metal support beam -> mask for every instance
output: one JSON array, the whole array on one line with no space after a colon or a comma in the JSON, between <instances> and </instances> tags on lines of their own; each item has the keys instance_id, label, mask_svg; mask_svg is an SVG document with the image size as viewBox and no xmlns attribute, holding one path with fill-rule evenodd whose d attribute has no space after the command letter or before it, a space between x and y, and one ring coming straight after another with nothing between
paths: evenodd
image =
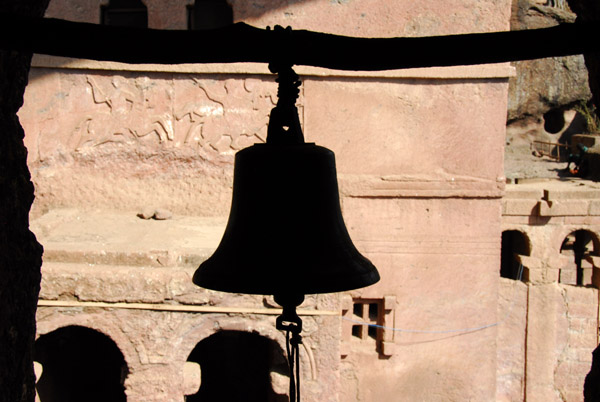
<instances>
[{"instance_id":1,"label":"metal support beam","mask_svg":"<svg viewBox=\"0 0 600 402\"><path fill-rule=\"evenodd\" d=\"M22 51L68 57L141 64L224 63L247 62L269 63L273 61L342 70L370 71L424 67L483 64L580 54L599 51L600 24L581 23L567 24L542 29L413 38L356 38L301 30L277 29L273 30L256 28L244 23L238 23L222 29L197 31L141 29L72 22L56 19L32 18L0 13L0 49Z\"/></svg>"}]
</instances>

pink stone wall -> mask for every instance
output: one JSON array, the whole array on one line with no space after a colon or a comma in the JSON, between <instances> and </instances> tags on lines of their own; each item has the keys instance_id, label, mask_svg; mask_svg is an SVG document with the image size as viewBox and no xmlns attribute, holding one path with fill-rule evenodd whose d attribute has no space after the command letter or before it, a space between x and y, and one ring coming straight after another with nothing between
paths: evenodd
<instances>
[{"instance_id":1,"label":"pink stone wall","mask_svg":"<svg viewBox=\"0 0 600 402\"><path fill-rule=\"evenodd\" d=\"M418 2L400 1L388 2L380 0L355 1L339 0L301 0L297 1L279 0L261 0L249 2L242 0L227 0L233 9L235 22L242 21L258 27L279 25L290 26L294 29L305 29L344 35L371 37L400 36L426 36L459 33L500 31L509 29L510 3L490 0L455 0L447 1L442 4L433 0L427 0ZM193 4L193 0L145 0L144 4L148 7L148 23L150 28L161 29L187 29L187 16L186 6ZM62 18L74 21L96 23L100 23L100 5L108 4L108 0L100 2L89 0L52 0L46 12L46 17Z\"/></svg>"},{"instance_id":2,"label":"pink stone wall","mask_svg":"<svg viewBox=\"0 0 600 402\"><path fill-rule=\"evenodd\" d=\"M498 377L497 392L498 400L511 400L515 397L536 401L583 401L583 385L585 377L591 366L592 352L598 345L598 279L597 241L600 230L600 219L592 206L597 202L599 193L593 184L588 182L576 182L541 181L508 186L503 203L503 230L518 230L524 234L531 246L530 256L520 257L525 269L526 285L506 279L501 287L500 309L507 309L507 305L512 304L507 326L498 328ZM590 269L589 275L584 274L584 284L578 285L561 273L574 265L573 256L561 252L561 246L568 235L579 230L585 230L592 236L585 253L584 270ZM509 302L510 293L517 295ZM523 320L526 316L526 326Z\"/></svg>"}]
</instances>

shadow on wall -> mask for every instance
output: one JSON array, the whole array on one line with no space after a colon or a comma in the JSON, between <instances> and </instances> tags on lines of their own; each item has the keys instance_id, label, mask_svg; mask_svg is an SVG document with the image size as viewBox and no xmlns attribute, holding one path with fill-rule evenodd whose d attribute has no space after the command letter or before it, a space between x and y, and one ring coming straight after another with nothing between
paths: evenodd
<instances>
[{"instance_id":1,"label":"shadow on wall","mask_svg":"<svg viewBox=\"0 0 600 402\"><path fill-rule=\"evenodd\" d=\"M201 370L201 384L197 394L186 396L185 402L216 401L239 402L289 402L288 396L276 393L276 391L284 392L287 385L287 362L279 345L272 340L254 333L239 331L220 331L198 343L189 356L188 361L199 363Z\"/></svg>"},{"instance_id":2,"label":"shadow on wall","mask_svg":"<svg viewBox=\"0 0 600 402\"><path fill-rule=\"evenodd\" d=\"M584 390L584 402L593 402L600 401L600 346L598 346L593 353L592 367L585 379Z\"/></svg>"},{"instance_id":3,"label":"shadow on wall","mask_svg":"<svg viewBox=\"0 0 600 402\"><path fill-rule=\"evenodd\" d=\"M128 369L122 354L114 342L107 336L89 328L78 326L67 326L43 335L35 342L34 361L41 364L42 372L36 387L40 402L126 402L123 383L128 373Z\"/></svg>"},{"instance_id":4,"label":"shadow on wall","mask_svg":"<svg viewBox=\"0 0 600 402\"><path fill-rule=\"evenodd\" d=\"M565 284L581 286L592 286L593 265L590 259L591 255L597 255L598 245L599 240L594 233L586 230L577 230L566 236L561 246L560 254L567 257L566 261L571 260L559 270L559 282Z\"/></svg>"}]
</instances>

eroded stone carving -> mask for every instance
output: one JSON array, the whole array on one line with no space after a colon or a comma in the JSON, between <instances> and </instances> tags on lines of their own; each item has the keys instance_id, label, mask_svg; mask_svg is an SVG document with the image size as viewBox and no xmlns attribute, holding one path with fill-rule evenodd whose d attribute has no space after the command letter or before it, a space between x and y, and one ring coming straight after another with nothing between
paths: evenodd
<instances>
[{"instance_id":1,"label":"eroded stone carving","mask_svg":"<svg viewBox=\"0 0 600 402\"><path fill-rule=\"evenodd\" d=\"M135 86L129 80L115 76L107 83L108 79L97 79L91 76L87 76L86 81L90 88L90 91L94 104L99 106L97 110L85 116L73 131L73 136L78 139L75 142L77 148L84 146L96 146L111 142L135 142L140 138L155 135L160 143L168 140L173 141L174 137L172 119L171 115L166 112L161 113L155 111L150 99L146 98L143 89Z\"/></svg>"},{"instance_id":2,"label":"eroded stone carving","mask_svg":"<svg viewBox=\"0 0 600 402\"><path fill-rule=\"evenodd\" d=\"M211 80L195 78L184 80L165 80L166 85L144 77L136 78L92 76L88 75L85 80L89 88L88 93L95 107L74 125L69 142L71 149L100 146L107 143L136 144L140 142L156 146L187 146L211 152L225 153L238 150L257 142L265 142L269 112L275 103L275 85L267 85L261 80L252 78L240 79Z\"/></svg>"},{"instance_id":3,"label":"eroded stone carving","mask_svg":"<svg viewBox=\"0 0 600 402\"><path fill-rule=\"evenodd\" d=\"M176 109L175 117L178 122L186 123L183 143L210 149L221 153L233 150L238 150L257 142L265 142L269 112L276 102L272 90L266 90L260 80L249 78L244 80L234 79L228 79L224 81L202 80L194 78L193 82L198 96L192 101L188 101Z\"/></svg>"}]
</instances>

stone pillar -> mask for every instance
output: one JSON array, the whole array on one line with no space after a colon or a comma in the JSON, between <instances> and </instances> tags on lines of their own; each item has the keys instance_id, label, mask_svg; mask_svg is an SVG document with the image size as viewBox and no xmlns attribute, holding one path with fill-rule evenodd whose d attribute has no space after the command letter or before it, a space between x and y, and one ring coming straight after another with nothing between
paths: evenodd
<instances>
[{"instance_id":1,"label":"stone pillar","mask_svg":"<svg viewBox=\"0 0 600 402\"><path fill-rule=\"evenodd\" d=\"M556 283L543 283L541 284L532 284L528 291L528 316L526 347L526 387L525 398L528 402L539 401L555 401L554 372L556 360L555 351L557 327L557 301L560 297L560 292Z\"/></svg>"}]
</instances>

